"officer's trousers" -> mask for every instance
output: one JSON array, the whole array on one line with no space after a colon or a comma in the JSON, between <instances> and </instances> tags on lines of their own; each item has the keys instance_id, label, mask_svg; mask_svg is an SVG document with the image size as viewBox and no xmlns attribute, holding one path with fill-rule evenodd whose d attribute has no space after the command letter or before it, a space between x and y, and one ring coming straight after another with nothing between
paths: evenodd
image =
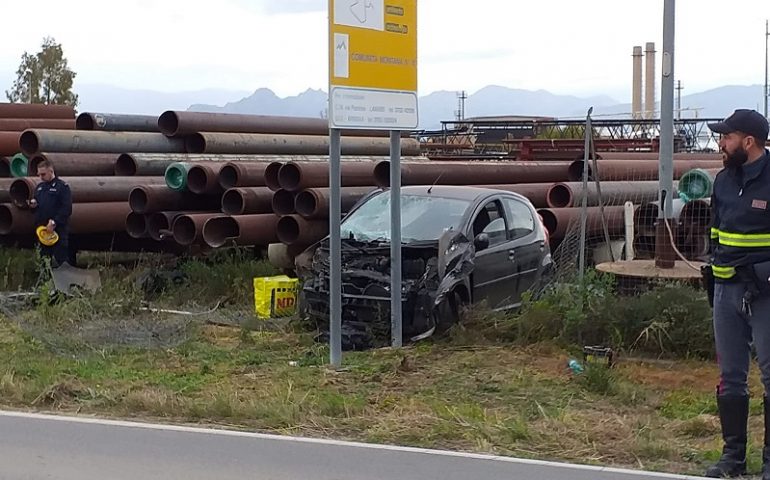
<instances>
[{"instance_id":1,"label":"officer's trousers","mask_svg":"<svg viewBox=\"0 0 770 480\"><path fill-rule=\"evenodd\" d=\"M719 395L743 396L748 395L747 381L750 361L752 343L756 351L762 382L765 388L765 395L770 395L770 295L759 295L754 298L748 309L744 307L744 296L749 288L749 283L737 282L717 282L715 286L714 299L713 320L717 358L720 370Z\"/></svg>"}]
</instances>

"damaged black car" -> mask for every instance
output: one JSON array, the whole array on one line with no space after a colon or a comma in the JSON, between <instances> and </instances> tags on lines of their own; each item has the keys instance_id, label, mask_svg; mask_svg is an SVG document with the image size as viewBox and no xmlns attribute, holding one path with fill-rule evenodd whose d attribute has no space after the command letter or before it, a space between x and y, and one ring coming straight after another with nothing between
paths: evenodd
<instances>
[{"instance_id":1,"label":"damaged black car","mask_svg":"<svg viewBox=\"0 0 770 480\"><path fill-rule=\"evenodd\" d=\"M401 189L402 243L402 300L404 341L416 341L445 330L458 320L462 306L483 302L492 309L511 309L520 304L523 293L551 274L553 267L546 232L532 204L523 196L509 192L474 187L454 186L408 186ZM377 190L366 197L345 217L341 225L342 251L342 343L345 350L383 347L390 344L390 190ZM329 241L327 237L306 252L297 263L297 271L302 282L301 307L305 316L316 324L322 341L328 338L329 318Z\"/></svg>"}]
</instances>

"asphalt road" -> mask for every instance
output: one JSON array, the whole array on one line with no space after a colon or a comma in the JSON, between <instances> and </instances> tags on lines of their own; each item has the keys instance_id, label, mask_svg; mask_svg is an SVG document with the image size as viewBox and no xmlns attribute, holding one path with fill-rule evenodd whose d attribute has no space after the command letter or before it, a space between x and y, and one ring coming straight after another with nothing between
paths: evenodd
<instances>
[{"instance_id":1,"label":"asphalt road","mask_svg":"<svg viewBox=\"0 0 770 480\"><path fill-rule=\"evenodd\" d=\"M49 479L64 480L232 480L260 479L279 480L526 480L638 480L696 478L680 476L581 466L428 450L203 429L100 420L91 418L60 417L0 411L0 479L27 480Z\"/></svg>"}]
</instances>

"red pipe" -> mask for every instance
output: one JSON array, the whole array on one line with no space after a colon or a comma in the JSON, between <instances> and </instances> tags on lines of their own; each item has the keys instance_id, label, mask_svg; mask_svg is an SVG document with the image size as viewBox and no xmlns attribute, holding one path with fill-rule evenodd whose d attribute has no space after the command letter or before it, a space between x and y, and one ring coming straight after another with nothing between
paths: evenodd
<instances>
[{"instance_id":1,"label":"red pipe","mask_svg":"<svg viewBox=\"0 0 770 480\"><path fill-rule=\"evenodd\" d=\"M20 119L0 118L0 131L10 131L21 132L27 129L34 128L58 129L71 130L75 128L75 119Z\"/></svg>"},{"instance_id":2,"label":"red pipe","mask_svg":"<svg viewBox=\"0 0 770 480\"><path fill-rule=\"evenodd\" d=\"M330 190L327 188L309 188L298 193L295 198L294 211L306 219L322 219L329 218L329 200ZM346 187L341 189L341 209L342 213L347 213L362 198L377 188L371 187Z\"/></svg>"},{"instance_id":3,"label":"red pipe","mask_svg":"<svg viewBox=\"0 0 770 480\"><path fill-rule=\"evenodd\" d=\"M146 216L142 214L138 214L134 212L130 212L127 216L125 222L125 229L129 236L136 239L145 238L148 236L147 221Z\"/></svg>"},{"instance_id":4,"label":"red pipe","mask_svg":"<svg viewBox=\"0 0 770 480\"><path fill-rule=\"evenodd\" d=\"M150 185L148 186L140 186L131 190L128 197L129 204L134 212L144 214L165 211L200 210L214 210L220 207L221 200L219 196L201 196L192 194L188 192L178 192L171 190L166 185Z\"/></svg>"},{"instance_id":5,"label":"red pipe","mask_svg":"<svg viewBox=\"0 0 770 480\"><path fill-rule=\"evenodd\" d=\"M273 212L272 203L274 192L265 187L252 187L248 188L233 188L229 189L223 194L221 206L224 214L231 215L262 214Z\"/></svg>"},{"instance_id":6,"label":"red pipe","mask_svg":"<svg viewBox=\"0 0 770 480\"><path fill-rule=\"evenodd\" d=\"M70 177L63 179L70 187L73 203L96 203L126 201L131 191L138 186L165 185L165 180L161 177ZM18 206L23 207L27 205L27 201L33 198L35 189L41 181L38 177L25 177L16 179L12 183L9 190L12 202Z\"/></svg>"},{"instance_id":7,"label":"red pipe","mask_svg":"<svg viewBox=\"0 0 770 480\"><path fill-rule=\"evenodd\" d=\"M219 183L219 174L223 165L222 163L200 162L195 164L187 171L187 187L190 192L197 194L210 194L221 193L223 190Z\"/></svg>"},{"instance_id":8,"label":"red pipe","mask_svg":"<svg viewBox=\"0 0 770 480\"><path fill-rule=\"evenodd\" d=\"M198 213L196 214L187 214L176 217L172 225L173 238L179 245L191 245L203 239L202 238L203 227L208 219L224 216L220 213Z\"/></svg>"},{"instance_id":9,"label":"red pipe","mask_svg":"<svg viewBox=\"0 0 770 480\"><path fill-rule=\"evenodd\" d=\"M274 192L272 200L272 211L278 215L289 215L295 213L295 201L296 193L283 189Z\"/></svg>"},{"instance_id":10,"label":"red pipe","mask_svg":"<svg viewBox=\"0 0 770 480\"><path fill-rule=\"evenodd\" d=\"M616 181L631 180L636 181L657 180L659 171L659 162L655 160L630 161L626 160L598 160L599 178L603 181ZM673 162L673 171L675 180L679 178L688 171L695 168L709 169L722 167L722 160L696 160L690 161L678 160ZM581 181L583 176L583 160L579 160L572 163L569 167L569 180L574 182ZM589 162L589 178L594 179L593 162Z\"/></svg>"},{"instance_id":11,"label":"red pipe","mask_svg":"<svg viewBox=\"0 0 770 480\"><path fill-rule=\"evenodd\" d=\"M31 176L35 176L37 169L37 164L45 159L52 162L57 175L62 176L114 176L114 166L116 159L116 154L84 154L52 153L41 153L30 158L29 163L28 170Z\"/></svg>"},{"instance_id":12,"label":"red pipe","mask_svg":"<svg viewBox=\"0 0 770 480\"><path fill-rule=\"evenodd\" d=\"M329 222L322 220L307 220L298 215L288 215L280 218L277 227L277 235L279 240L283 243L289 245L299 244L310 245L322 239L328 234Z\"/></svg>"},{"instance_id":13,"label":"red pipe","mask_svg":"<svg viewBox=\"0 0 770 480\"><path fill-rule=\"evenodd\" d=\"M70 234L83 234L116 232L125 231L125 222L130 209L126 202L106 202L102 203L91 203L73 204L72 213L69 224ZM32 234L34 229L34 213L30 210L23 210L13 205L0 205L0 235L5 235L11 233L21 234L26 233Z\"/></svg>"},{"instance_id":14,"label":"red pipe","mask_svg":"<svg viewBox=\"0 0 770 480\"><path fill-rule=\"evenodd\" d=\"M313 187L325 187L329 185L329 164L316 162L289 162L282 166L278 174L278 181L281 188L294 192ZM376 163L353 161L351 162L340 162L341 186L374 186L374 170Z\"/></svg>"},{"instance_id":15,"label":"red pipe","mask_svg":"<svg viewBox=\"0 0 770 480\"><path fill-rule=\"evenodd\" d=\"M21 132L14 132L0 131L0 156L12 156L21 151L20 146L20 142Z\"/></svg>"},{"instance_id":16,"label":"red pipe","mask_svg":"<svg viewBox=\"0 0 770 480\"><path fill-rule=\"evenodd\" d=\"M568 174L569 162L542 162L527 161L521 162L411 162L403 163L401 169L402 185L430 185L435 183L445 185L469 185L499 183L536 183L564 181L569 178ZM377 163L374 169L374 179L376 185L384 188L390 186L390 162L386 160Z\"/></svg>"},{"instance_id":17,"label":"red pipe","mask_svg":"<svg viewBox=\"0 0 770 480\"><path fill-rule=\"evenodd\" d=\"M540 215L551 239L563 239L570 229L580 225L582 208L555 208L553 209L537 209ZM622 234L625 230L624 213L624 207L620 206L604 207L604 217L607 223L610 236ZM587 234L603 233L602 215L600 207L589 207L587 210Z\"/></svg>"},{"instance_id":18,"label":"red pipe","mask_svg":"<svg viewBox=\"0 0 770 480\"><path fill-rule=\"evenodd\" d=\"M28 104L22 103L0 103L0 118L13 119L70 119L74 121L75 117L75 112L74 107L63 105Z\"/></svg>"}]
</instances>

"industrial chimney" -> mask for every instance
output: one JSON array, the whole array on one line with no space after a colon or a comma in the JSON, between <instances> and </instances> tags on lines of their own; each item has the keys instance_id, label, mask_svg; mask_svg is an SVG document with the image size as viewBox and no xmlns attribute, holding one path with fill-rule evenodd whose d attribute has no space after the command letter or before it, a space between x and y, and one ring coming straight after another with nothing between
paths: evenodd
<instances>
[{"instance_id":1,"label":"industrial chimney","mask_svg":"<svg viewBox=\"0 0 770 480\"><path fill-rule=\"evenodd\" d=\"M642 48L641 46L633 46L633 68L632 91L632 119L637 120L642 118Z\"/></svg>"},{"instance_id":2,"label":"industrial chimney","mask_svg":"<svg viewBox=\"0 0 770 480\"><path fill-rule=\"evenodd\" d=\"M645 119L655 119L655 66L656 64L655 45L654 41L646 43L645 54L646 65L645 74Z\"/></svg>"}]
</instances>

